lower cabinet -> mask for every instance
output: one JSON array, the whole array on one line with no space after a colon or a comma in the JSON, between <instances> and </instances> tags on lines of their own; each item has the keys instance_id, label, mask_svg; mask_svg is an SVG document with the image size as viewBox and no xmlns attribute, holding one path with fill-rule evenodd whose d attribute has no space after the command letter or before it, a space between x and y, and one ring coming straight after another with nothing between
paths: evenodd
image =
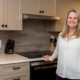
<instances>
[{"instance_id":1,"label":"lower cabinet","mask_svg":"<svg viewBox=\"0 0 80 80\"><path fill-rule=\"evenodd\" d=\"M10 64L4 65L0 65L0 80L31 80L29 79L30 77L30 63L28 62L26 63L22 63Z\"/></svg>"},{"instance_id":2,"label":"lower cabinet","mask_svg":"<svg viewBox=\"0 0 80 80\"><path fill-rule=\"evenodd\" d=\"M20 73L16 74L17 73L9 75L0 76L0 80L29 80L29 72L24 72Z\"/></svg>"}]
</instances>

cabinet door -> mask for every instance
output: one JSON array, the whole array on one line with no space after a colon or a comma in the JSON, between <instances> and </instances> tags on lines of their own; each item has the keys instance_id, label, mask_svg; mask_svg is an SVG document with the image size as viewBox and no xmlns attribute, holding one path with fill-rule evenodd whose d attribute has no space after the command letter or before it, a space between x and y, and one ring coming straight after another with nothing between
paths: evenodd
<instances>
[{"instance_id":1,"label":"cabinet door","mask_svg":"<svg viewBox=\"0 0 80 80\"><path fill-rule=\"evenodd\" d=\"M41 15L52 16L56 16L56 0L42 0L42 8L43 14Z\"/></svg>"},{"instance_id":2,"label":"cabinet door","mask_svg":"<svg viewBox=\"0 0 80 80\"><path fill-rule=\"evenodd\" d=\"M2 25L4 25L4 14L3 16L4 11L4 7L2 6L4 6L3 1L4 3L4 0L0 0L0 30L4 29L3 28Z\"/></svg>"},{"instance_id":3,"label":"cabinet door","mask_svg":"<svg viewBox=\"0 0 80 80\"><path fill-rule=\"evenodd\" d=\"M40 0L23 0L23 13L26 14L39 14L40 6L39 8Z\"/></svg>"},{"instance_id":4,"label":"cabinet door","mask_svg":"<svg viewBox=\"0 0 80 80\"><path fill-rule=\"evenodd\" d=\"M69 4L68 10L74 9L78 11L80 14L80 0L68 0L68 4Z\"/></svg>"},{"instance_id":5,"label":"cabinet door","mask_svg":"<svg viewBox=\"0 0 80 80\"><path fill-rule=\"evenodd\" d=\"M22 0L5 0L5 26L6 24L5 29L6 27L7 25L7 30L22 30Z\"/></svg>"}]
</instances>

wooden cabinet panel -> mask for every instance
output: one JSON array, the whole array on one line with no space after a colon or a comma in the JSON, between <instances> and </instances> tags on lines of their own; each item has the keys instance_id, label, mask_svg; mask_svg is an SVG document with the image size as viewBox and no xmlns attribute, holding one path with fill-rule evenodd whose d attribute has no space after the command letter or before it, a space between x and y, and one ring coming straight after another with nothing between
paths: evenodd
<instances>
[{"instance_id":1,"label":"wooden cabinet panel","mask_svg":"<svg viewBox=\"0 0 80 80\"><path fill-rule=\"evenodd\" d=\"M41 15L53 16L56 16L56 0L42 0L42 11L43 11L45 12Z\"/></svg>"},{"instance_id":2,"label":"wooden cabinet panel","mask_svg":"<svg viewBox=\"0 0 80 80\"><path fill-rule=\"evenodd\" d=\"M0 66L0 75L10 74L15 73L25 72L30 71L30 64L28 63L20 63L16 64L11 64Z\"/></svg>"},{"instance_id":3,"label":"wooden cabinet panel","mask_svg":"<svg viewBox=\"0 0 80 80\"><path fill-rule=\"evenodd\" d=\"M68 10L74 9L78 11L80 14L80 0L68 0Z\"/></svg>"},{"instance_id":4,"label":"wooden cabinet panel","mask_svg":"<svg viewBox=\"0 0 80 80\"><path fill-rule=\"evenodd\" d=\"M28 63L25 62L23 63L18 63L10 64L0 65L0 80L30 80L30 62L26 62Z\"/></svg>"},{"instance_id":5,"label":"wooden cabinet panel","mask_svg":"<svg viewBox=\"0 0 80 80\"><path fill-rule=\"evenodd\" d=\"M23 13L25 14L29 14L40 15L51 16L55 16L56 14L56 0L23 0ZM40 13L40 11L41 11L41 12Z\"/></svg>"},{"instance_id":6,"label":"wooden cabinet panel","mask_svg":"<svg viewBox=\"0 0 80 80\"><path fill-rule=\"evenodd\" d=\"M4 11L4 3L3 5L4 1L5 0L0 0L0 30L4 29L3 28L2 25L4 25L4 19L3 21L4 15L3 16Z\"/></svg>"},{"instance_id":7,"label":"wooden cabinet panel","mask_svg":"<svg viewBox=\"0 0 80 80\"><path fill-rule=\"evenodd\" d=\"M0 80L29 80L29 76L30 78L29 73L30 72L22 72L24 73L12 74L8 75L0 76Z\"/></svg>"},{"instance_id":8,"label":"wooden cabinet panel","mask_svg":"<svg viewBox=\"0 0 80 80\"><path fill-rule=\"evenodd\" d=\"M8 17L6 21L9 21L7 22L8 26L8 30L22 30L22 0L8 0L8 6L7 4L8 8L7 11L8 9L7 15Z\"/></svg>"},{"instance_id":9,"label":"wooden cabinet panel","mask_svg":"<svg viewBox=\"0 0 80 80\"><path fill-rule=\"evenodd\" d=\"M1 6L0 4L1 8L0 6L0 12L1 20L0 25L2 25L2 24L5 26L3 28L0 26L0 30L22 30L22 0L0 0L1 2L0 1ZM5 22L3 22L3 21L4 21Z\"/></svg>"},{"instance_id":10,"label":"wooden cabinet panel","mask_svg":"<svg viewBox=\"0 0 80 80\"><path fill-rule=\"evenodd\" d=\"M79 10L80 4L80 0L57 0L56 4L57 3L56 15L62 18L61 19L61 20L55 22L55 30L53 31L62 31L64 24L65 19L68 11L72 9L76 9L80 14L80 8Z\"/></svg>"},{"instance_id":11,"label":"wooden cabinet panel","mask_svg":"<svg viewBox=\"0 0 80 80\"><path fill-rule=\"evenodd\" d=\"M61 19L62 20L48 22L47 32L48 31L55 31L59 32L62 31L64 24L64 20L65 22L66 15L68 11L68 0L56 0L56 16L60 17Z\"/></svg>"},{"instance_id":12,"label":"wooden cabinet panel","mask_svg":"<svg viewBox=\"0 0 80 80\"><path fill-rule=\"evenodd\" d=\"M55 30L56 31L62 31L64 24L65 20L68 10L68 0L57 0L56 4L57 2L57 6L56 9L57 7L56 11L56 15L60 17L62 19L58 21L56 21L55 27L56 25Z\"/></svg>"},{"instance_id":13,"label":"wooden cabinet panel","mask_svg":"<svg viewBox=\"0 0 80 80\"><path fill-rule=\"evenodd\" d=\"M39 0L23 0L23 13L28 14L38 14L39 12Z\"/></svg>"}]
</instances>

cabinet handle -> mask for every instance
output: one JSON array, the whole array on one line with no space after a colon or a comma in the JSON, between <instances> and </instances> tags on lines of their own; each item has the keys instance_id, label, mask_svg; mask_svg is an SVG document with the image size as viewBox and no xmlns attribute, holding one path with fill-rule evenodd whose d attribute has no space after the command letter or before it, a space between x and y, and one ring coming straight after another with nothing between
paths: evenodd
<instances>
[{"instance_id":1,"label":"cabinet handle","mask_svg":"<svg viewBox=\"0 0 80 80\"><path fill-rule=\"evenodd\" d=\"M17 68L13 68L13 70L20 69L20 67L15 67Z\"/></svg>"},{"instance_id":2,"label":"cabinet handle","mask_svg":"<svg viewBox=\"0 0 80 80\"><path fill-rule=\"evenodd\" d=\"M42 11L39 11L40 14Z\"/></svg>"},{"instance_id":3,"label":"cabinet handle","mask_svg":"<svg viewBox=\"0 0 80 80\"><path fill-rule=\"evenodd\" d=\"M1 26L4 27L4 25Z\"/></svg>"},{"instance_id":4,"label":"cabinet handle","mask_svg":"<svg viewBox=\"0 0 80 80\"><path fill-rule=\"evenodd\" d=\"M7 25L4 26L7 27Z\"/></svg>"},{"instance_id":5,"label":"cabinet handle","mask_svg":"<svg viewBox=\"0 0 80 80\"><path fill-rule=\"evenodd\" d=\"M20 80L20 78L16 79L12 79L15 80Z\"/></svg>"},{"instance_id":6,"label":"cabinet handle","mask_svg":"<svg viewBox=\"0 0 80 80\"><path fill-rule=\"evenodd\" d=\"M44 13L44 11L41 12Z\"/></svg>"}]
</instances>

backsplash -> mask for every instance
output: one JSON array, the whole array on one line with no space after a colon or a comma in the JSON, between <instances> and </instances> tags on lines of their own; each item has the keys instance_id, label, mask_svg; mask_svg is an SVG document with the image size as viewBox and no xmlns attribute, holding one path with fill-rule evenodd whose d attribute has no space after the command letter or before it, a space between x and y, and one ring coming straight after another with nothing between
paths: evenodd
<instances>
[{"instance_id":1,"label":"backsplash","mask_svg":"<svg viewBox=\"0 0 80 80\"><path fill-rule=\"evenodd\" d=\"M0 38L1 42L0 53L3 53L5 48L6 43L8 39L13 39L15 42L15 47L14 50L15 48L14 52L24 52L39 51L44 51L49 50L50 46L50 41L49 41L51 34L47 32L47 26L46 21L44 21L38 20L40 21L34 20L24 20L23 23L23 30L21 31L0 31Z\"/></svg>"}]
</instances>

